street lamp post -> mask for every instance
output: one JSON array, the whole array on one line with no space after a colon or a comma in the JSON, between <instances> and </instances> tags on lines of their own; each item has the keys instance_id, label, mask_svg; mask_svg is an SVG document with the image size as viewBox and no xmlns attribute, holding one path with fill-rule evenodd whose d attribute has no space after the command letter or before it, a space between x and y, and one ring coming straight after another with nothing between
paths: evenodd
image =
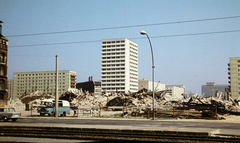
<instances>
[{"instance_id":1,"label":"street lamp post","mask_svg":"<svg viewBox=\"0 0 240 143\"><path fill-rule=\"evenodd\" d=\"M154 102L155 97L154 86L154 67L155 69L154 62L153 51L151 42L149 37L145 31L141 31L141 33L140 31L141 35L146 35L149 41L151 50L152 58L152 85L153 99L152 103L153 113L153 121L155 119L155 115Z\"/></svg>"}]
</instances>

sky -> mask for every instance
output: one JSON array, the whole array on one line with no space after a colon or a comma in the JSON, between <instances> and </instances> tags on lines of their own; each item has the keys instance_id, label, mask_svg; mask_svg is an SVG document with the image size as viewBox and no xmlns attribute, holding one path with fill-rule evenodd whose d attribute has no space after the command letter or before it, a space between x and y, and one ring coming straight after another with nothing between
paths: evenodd
<instances>
[{"instance_id":1,"label":"sky","mask_svg":"<svg viewBox=\"0 0 240 143\"><path fill-rule=\"evenodd\" d=\"M9 40L8 59L8 79L13 79L13 73L20 72L49 71L54 71L56 68L56 55L59 55L59 70L69 70L76 71L77 75L77 82L83 82L87 81L89 76L93 76L93 80L97 81L101 80L101 39L126 38L138 44L138 75L139 79L147 78L152 81L152 61L150 45L146 36L139 33L142 30L146 31L151 40L154 55L155 69L155 81L168 85L185 85L187 94L189 92L201 94L201 86L206 84L206 82L215 82L215 84L228 84L228 65L230 57L240 57L240 0L96 0L43 0L39 1L25 0L0 0L0 20L4 22L2 25L2 34Z\"/></svg>"}]
</instances>

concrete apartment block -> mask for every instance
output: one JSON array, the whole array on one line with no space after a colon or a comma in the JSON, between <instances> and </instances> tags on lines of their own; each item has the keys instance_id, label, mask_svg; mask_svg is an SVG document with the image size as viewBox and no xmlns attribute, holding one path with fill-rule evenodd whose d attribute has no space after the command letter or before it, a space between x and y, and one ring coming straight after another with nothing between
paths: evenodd
<instances>
[{"instance_id":1,"label":"concrete apartment block","mask_svg":"<svg viewBox=\"0 0 240 143\"><path fill-rule=\"evenodd\" d=\"M227 77L231 80L229 82L230 84L230 89L231 97L234 99L238 99L238 98L240 95L240 57L230 57L230 61L228 65L229 66L228 71L229 69L228 75L229 73L229 77Z\"/></svg>"},{"instance_id":2,"label":"concrete apartment block","mask_svg":"<svg viewBox=\"0 0 240 143\"><path fill-rule=\"evenodd\" d=\"M44 71L40 72L26 72L14 73L13 78L13 80L8 81L8 86L12 91L10 97L14 98L19 97L25 94L33 93L37 91L41 91L43 93L48 94L55 95L55 86L56 86L55 82L56 76L56 72L54 71ZM59 71L58 74L58 89L59 89L58 93L61 94L64 92L68 91L69 88L76 88L76 72L74 71Z\"/></svg>"},{"instance_id":3,"label":"concrete apartment block","mask_svg":"<svg viewBox=\"0 0 240 143\"><path fill-rule=\"evenodd\" d=\"M125 38L120 38L122 39L112 39L102 40L102 46L101 67L101 85L102 91L113 92L123 92L127 93L128 91L133 92L137 92L138 90L138 45L135 43Z\"/></svg>"}]
</instances>

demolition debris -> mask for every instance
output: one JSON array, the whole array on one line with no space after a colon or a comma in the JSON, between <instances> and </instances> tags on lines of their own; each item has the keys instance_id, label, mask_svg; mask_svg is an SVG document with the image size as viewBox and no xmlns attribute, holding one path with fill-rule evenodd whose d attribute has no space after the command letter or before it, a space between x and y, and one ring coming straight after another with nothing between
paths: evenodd
<instances>
[{"instance_id":1,"label":"demolition debris","mask_svg":"<svg viewBox=\"0 0 240 143\"><path fill-rule=\"evenodd\" d=\"M198 95L196 96L191 95L187 97L183 94L181 98L177 98L173 97L165 91L160 91L155 93L155 98L154 102L155 106L155 116L162 118L167 117L171 117L179 119L183 118L206 119L224 119L224 116L229 115L240 115L240 107L238 102L232 99L227 91L223 97L217 90L214 97L210 97L204 98L203 95L199 97ZM108 93L104 92L101 94L97 94L86 92L80 90L77 92L66 92L59 97L60 100L66 100L70 102L72 110L78 110L84 107L91 109L100 109L104 111L110 111L115 109L123 111L120 116L124 117L128 116L141 117L148 117L148 118L152 116L152 92L144 89L136 93ZM30 105L33 107L38 107L43 99L55 98L54 96L42 93L38 91L29 95L24 96L18 99L8 99L8 106L13 107L18 111L22 111L26 110L26 105Z\"/></svg>"}]
</instances>

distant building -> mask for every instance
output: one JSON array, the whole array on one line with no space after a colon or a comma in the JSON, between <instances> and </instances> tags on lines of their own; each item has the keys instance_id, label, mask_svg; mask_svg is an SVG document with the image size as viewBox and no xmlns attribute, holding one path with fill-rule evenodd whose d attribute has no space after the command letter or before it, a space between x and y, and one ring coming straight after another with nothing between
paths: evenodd
<instances>
[{"instance_id":1,"label":"distant building","mask_svg":"<svg viewBox=\"0 0 240 143\"><path fill-rule=\"evenodd\" d=\"M166 89L167 93L168 93L173 97L179 98L183 98L183 95L185 95L185 86L183 85L166 85Z\"/></svg>"},{"instance_id":2,"label":"distant building","mask_svg":"<svg viewBox=\"0 0 240 143\"><path fill-rule=\"evenodd\" d=\"M79 91L81 88L83 92L89 91L88 92L90 93L101 94L101 82L99 81L93 81L93 78L91 77L89 77L89 81L85 82L78 83L77 82L76 87Z\"/></svg>"},{"instance_id":3,"label":"distant building","mask_svg":"<svg viewBox=\"0 0 240 143\"><path fill-rule=\"evenodd\" d=\"M228 71L229 76L228 79L229 77L230 91L231 97L234 99L238 99L238 98L240 95L240 57L231 57L230 60L229 65L228 63L229 69L228 67L229 73Z\"/></svg>"},{"instance_id":4,"label":"distant building","mask_svg":"<svg viewBox=\"0 0 240 143\"><path fill-rule=\"evenodd\" d=\"M217 90L218 90L218 91L223 93L224 96L225 92L225 89L230 87L228 86L230 85L215 85L215 82L207 82L206 85L202 85L202 94L206 93L205 94L204 97L209 97L214 96Z\"/></svg>"},{"instance_id":5,"label":"distant building","mask_svg":"<svg viewBox=\"0 0 240 143\"><path fill-rule=\"evenodd\" d=\"M138 83L138 90L140 90L144 88L152 91L152 83L153 85L152 81L150 81L146 78L145 78L141 80L139 78ZM154 90L156 91L160 91L165 90L166 87L165 84L160 83L158 82L154 82Z\"/></svg>"},{"instance_id":6,"label":"distant building","mask_svg":"<svg viewBox=\"0 0 240 143\"><path fill-rule=\"evenodd\" d=\"M138 90L138 45L135 43L125 38L121 38L123 39L112 39L102 40L102 46L101 67L101 85L102 91L113 92L123 92L127 93L128 91L133 92L137 92Z\"/></svg>"},{"instance_id":7,"label":"distant building","mask_svg":"<svg viewBox=\"0 0 240 143\"><path fill-rule=\"evenodd\" d=\"M7 104L8 95L7 84L8 80L7 75L7 67L8 69L7 63L8 47L8 39L5 38L2 34L2 27L1 23L2 23L4 22L0 21L0 104L5 105Z\"/></svg>"},{"instance_id":8,"label":"distant building","mask_svg":"<svg viewBox=\"0 0 240 143\"><path fill-rule=\"evenodd\" d=\"M13 98L13 91L14 87L13 84L14 86L14 81L12 80L8 80L8 98Z\"/></svg>"},{"instance_id":9,"label":"distant building","mask_svg":"<svg viewBox=\"0 0 240 143\"><path fill-rule=\"evenodd\" d=\"M8 83L8 87L13 90L11 93L10 97L16 98L17 97L21 97L22 95L32 93L37 91L41 91L42 93L55 95L56 93L55 89L56 83L55 85L56 76L56 72L54 71L43 71L41 72L26 72L14 73L13 78L13 82L11 79ZM67 71L59 71L58 74L58 86L59 94L68 91L69 88L76 88L76 72L74 71L69 71L65 70Z\"/></svg>"}]
</instances>

